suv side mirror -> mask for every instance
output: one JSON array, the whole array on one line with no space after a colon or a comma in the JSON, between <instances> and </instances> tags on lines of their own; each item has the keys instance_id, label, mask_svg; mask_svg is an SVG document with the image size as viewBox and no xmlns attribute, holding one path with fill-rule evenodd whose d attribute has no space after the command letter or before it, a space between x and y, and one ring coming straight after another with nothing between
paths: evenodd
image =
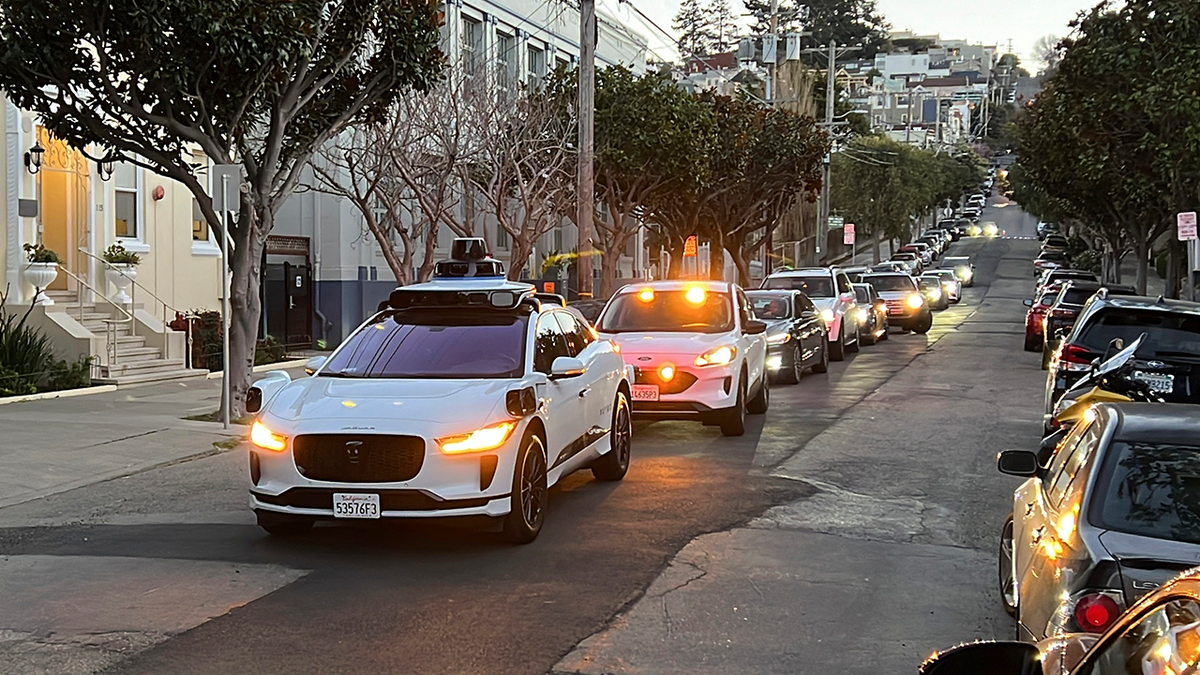
<instances>
[{"instance_id":1,"label":"suv side mirror","mask_svg":"<svg viewBox=\"0 0 1200 675\"><path fill-rule=\"evenodd\" d=\"M324 365L327 361L327 357L323 356L316 356L307 361L304 366L305 375L312 375Z\"/></svg>"},{"instance_id":2,"label":"suv side mirror","mask_svg":"<svg viewBox=\"0 0 1200 675\"><path fill-rule=\"evenodd\" d=\"M799 318L809 320L817 318L818 314L815 310L804 310L800 312Z\"/></svg>"},{"instance_id":3,"label":"suv side mirror","mask_svg":"<svg viewBox=\"0 0 1200 675\"><path fill-rule=\"evenodd\" d=\"M960 646L937 653L921 665L918 671L918 675L1042 675L1043 671L1038 646L1021 642L981 642Z\"/></svg>"},{"instance_id":4,"label":"suv side mirror","mask_svg":"<svg viewBox=\"0 0 1200 675\"><path fill-rule=\"evenodd\" d=\"M586 368L581 360L573 357L563 356L559 356L553 361L551 369L550 379L553 380L569 378L580 376L586 372Z\"/></svg>"},{"instance_id":5,"label":"suv side mirror","mask_svg":"<svg viewBox=\"0 0 1200 675\"><path fill-rule=\"evenodd\" d=\"M1025 477L1038 476L1041 472L1041 466L1039 462L1037 453L1025 450L1006 450L999 453L997 460L997 467L1000 472L1010 475Z\"/></svg>"},{"instance_id":6,"label":"suv side mirror","mask_svg":"<svg viewBox=\"0 0 1200 675\"><path fill-rule=\"evenodd\" d=\"M1023 302L1024 306L1028 307L1032 307L1034 303L1034 299L1025 299Z\"/></svg>"},{"instance_id":7,"label":"suv side mirror","mask_svg":"<svg viewBox=\"0 0 1200 675\"><path fill-rule=\"evenodd\" d=\"M744 332L747 334L761 334L766 332L767 328L767 323L758 320L752 319L745 322L744 327Z\"/></svg>"}]
</instances>

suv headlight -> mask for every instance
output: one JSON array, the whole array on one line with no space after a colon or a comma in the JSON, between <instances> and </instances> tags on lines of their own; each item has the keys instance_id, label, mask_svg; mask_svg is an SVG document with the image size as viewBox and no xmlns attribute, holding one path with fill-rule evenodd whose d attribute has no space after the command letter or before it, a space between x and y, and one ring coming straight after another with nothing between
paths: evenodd
<instances>
[{"instance_id":1,"label":"suv headlight","mask_svg":"<svg viewBox=\"0 0 1200 675\"><path fill-rule=\"evenodd\" d=\"M505 443L516 427L515 422L503 422L468 433L442 438L437 441L443 453L448 454L458 454L474 452L480 452L494 449Z\"/></svg>"},{"instance_id":2,"label":"suv headlight","mask_svg":"<svg viewBox=\"0 0 1200 675\"><path fill-rule=\"evenodd\" d=\"M924 300L919 293L913 293L907 297L906 304L911 308L916 309L921 308L924 304Z\"/></svg>"},{"instance_id":3,"label":"suv headlight","mask_svg":"<svg viewBox=\"0 0 1200 675\"><path fill-rule=\"evenodd\" d=\"M736 347L732 346L720 346L704 353L697 357L693 363L697 366L702 366L725 365L731 363L736 355Z\"/></svg>"},{"instance_id":4,"label":"suv headlight","mask_svg":"<svg viewBox=\"0 0 1200 675\"><path fill-rule=\"evenodd\" d=\"M833 310L828 308L820 310L820 315L822 319L827 325L832 323L834 319L834 314Z\"/></svg>"},{"instance_id":5,"label":"suv headlight","mask_svg":"<svg viewBox=\"0 0 1200 675\"><path fill-rule=\"evenodd\" d=\"M286 449L288 440L287 436L277 434L273 432L259 421L255 420L251 428L250 437L251 442L256 446L265 449L277 452L282 452Z\"/></svg>"}]
</instances>

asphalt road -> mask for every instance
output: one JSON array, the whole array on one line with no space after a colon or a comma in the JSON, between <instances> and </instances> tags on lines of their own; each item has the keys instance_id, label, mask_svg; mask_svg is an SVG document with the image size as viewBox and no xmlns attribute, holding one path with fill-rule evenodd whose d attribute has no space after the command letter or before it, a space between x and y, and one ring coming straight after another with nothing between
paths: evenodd
<instances>
[{"instance_id":1,"label":"asphalt road","mask_svg":"<svg viewBox=\"0 0 1200 675\"><path fill-rule=\"evenodd\" d=\"M931 544L969 551L965 572L979 581L944 588L944 601L965 603L979 620L968 626L938 626L931 640L947 645L975 637L1003 636L1011 627L994 597L994 568L987 565L1013 484L993 472L995 450L1036 441L1040 374L1035 360L1020 352L1020 300L1031 284L1028 265L1037 243L1011 237L1033 237L1033 221L1013 207L988 208L983 219L996 221L1009 238L963 240L954 253L974 256L978 279L961 304L939 314L929 336L893 333L888 340L791 387L775 387L769 414L752 418L745 438L727 440L715 429L677 422L638 423L629 476L619 484L598 484L585 472L571 477L553 491L546 527L535 544L507 546L494 534L460 525L405 523L376 527L322 526L300 539L272 539L260 532L246 508L245 450L207 456L0 510L0 673L73 672L154 673L547 673L584 640L607 629L614 616L630 610L680 550L700 536L733 530L776 509L794 509L806 531L848 541L890 540L869 525L814 519L831 483L861 494L916 494L942 522L924 525L938 536L910 538L909 545ZM837 452L807 447L852 414L877 411L879 425ZM815 608L808 619L830 633L854 631L857 618L842 608ZM887 383L915 377L925 393L944 380L938 401L895 394ZM865 606L856 610L913 622L903 607ZM894 561L856 548L865 568L889 569ZM837 556L815 556L811 564L839 567Z\"/></svg>"}]
</instances>

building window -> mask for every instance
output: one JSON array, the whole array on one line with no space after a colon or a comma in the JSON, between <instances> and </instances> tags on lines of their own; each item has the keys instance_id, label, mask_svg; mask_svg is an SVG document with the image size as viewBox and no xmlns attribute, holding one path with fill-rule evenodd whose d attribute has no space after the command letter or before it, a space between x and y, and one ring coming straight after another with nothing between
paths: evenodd
<instances>
[{"instance_id":1,"label":"building window","mask_svg":"<svg viewBox=\"0 0 1200 675\"><path fill-rule=\"evenodd\" d=\"M527 81L531 89L535 89L540 87L542 79L546 71L546 54L543 49L530 45L528 48L528 66Z\"/></svg>"},{"instance_id":2,"label":"building window","mask_svg":"<svg viewBox=\"0 0 1200 675\"><path fill-rule=\"evenodd\" d=\"M506 90L512 87L517 78L518 73L517 66L517 41L515 36L497 32L497 38L498 78L500 87Z\"/></svg>"},{"instance_id":3,"label":"building window","mask_svg":"<svg viewBox=\"0 0 1200 675\"><path fill-rule=\"evenodd\" d=\"M464 16L462 23L462 34L461 44L463 65L468 74L473 74L480 65L479 60L482 53L483 27L481 22Z\"/></svg>"},{"instance_id":4,"label":"building window","mask_svg":"<svg viewBox=\"0 0 1200 675\"><path fill-rule=\"evenodd\" d=\"M497 225L496 240L497 249L506 250L509 248L509 233L502 227Z\"/></svg>"},{"instance_id":5,"label":"building window","mask_svg":"<svg viewBox=\"0 0 1200 675\"><path fill-rule=\"evenodd\" d=\"M142 235L139 214L138 170L135 165L125 162L120 162L115 165L113 176L115 191L115 214L116 236L123 239L140 239Z\"/></svg>"},{"instance_id":6,"label":"building window","mask_svg":"<svg viewBox=\"0 0 1200 675\"><path fill-rule=\"evenodd\" d=\"M192 242L211 243L211 231L197 199L193 196L192 203ZM200 183L205 186L206 190L211 193L211 166L206 154L202 152L194 152L191 164L195 175Z\"/></svg>"}]
</instances>

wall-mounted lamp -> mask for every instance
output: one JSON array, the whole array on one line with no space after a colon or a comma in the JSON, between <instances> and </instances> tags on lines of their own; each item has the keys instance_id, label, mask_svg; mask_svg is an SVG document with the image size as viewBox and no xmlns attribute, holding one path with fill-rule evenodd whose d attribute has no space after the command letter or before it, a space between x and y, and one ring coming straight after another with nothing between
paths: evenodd
<instances>
[{"instance_id":1,"label":"wall-mounted lamp","mask_svg":"<svg viewBox=\"0 0 1200 675\"><path fill-rule=\"evenodd\" d=\"M113 175L115 168L115 161L111 155L106 155L105 158L97 162L97 168L99 176L103 182L110 180Z\"/></svg>"},{"instance_id":2,"label":"wall-mounted lamp","mask_svg":"<svg viewBox=\"0 0 1200 675\"><path fill-rule=\"evenodd\" d=\"M35 145L28 150L24 156L24 164L30 174L37 174L42 166L45 150L39 143L35 142Z\"/></svg>"}]
</instances>

